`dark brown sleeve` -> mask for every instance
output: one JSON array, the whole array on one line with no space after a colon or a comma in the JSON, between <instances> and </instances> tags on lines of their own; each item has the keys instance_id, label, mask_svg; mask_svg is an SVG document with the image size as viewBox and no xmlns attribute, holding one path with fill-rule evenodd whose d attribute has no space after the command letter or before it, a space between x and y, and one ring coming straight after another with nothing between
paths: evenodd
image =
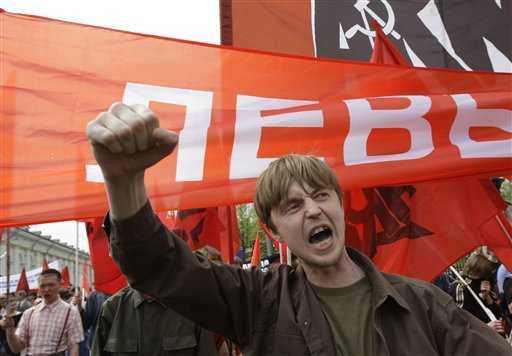
<instances>
[{"instance_id":1,"label":"dark brown sleeve","mask_svg":"<svg viewBox=\"0 0 512 356\"><path fill-rule=\"evenodd\" d=\"M112 255L132 287L153 296L187 318L212 331L224 335L242 346L246 343L251 333L256 315L261 304L263 276L261 272L254 270L247 271L227 265L212 263L202 256L191 252L186 243L174 234L167 230L154 213L149 203L131 218L121 221L113 221L110 227L107 219L105 229L110 236Z\"/></svg>"},{"instance_id":2,"label":"dark brown sleeve","mask_svg":"<svg viewBox=\"0 0 512 356\"><path fill-rule=\"evenodd\" d=\"M457 307L455 303L449 298L443 299L435 302L432 310L433 324L440 355L460 356L473 355L512 356L512 346L507 343L505 339L488 326L466 311Z\"/></svg>"}]
</instances>

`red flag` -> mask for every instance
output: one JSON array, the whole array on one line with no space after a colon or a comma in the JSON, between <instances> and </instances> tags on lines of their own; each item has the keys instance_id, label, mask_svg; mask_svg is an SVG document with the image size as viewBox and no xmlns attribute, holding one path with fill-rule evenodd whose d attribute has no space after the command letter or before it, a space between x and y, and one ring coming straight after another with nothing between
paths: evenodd
<instances>
[{"instance_id":1,"label":"red flag","mask_svg":"<svg viewBox=\"0 0 512 356\"><path fill-rule=\"evenodd\" d=\"M510 21L510 11L500 4L509 2L495 1L498 5L482 5L482 1L410 1L398 0L376 1L329 1L221 0L221 36L222 44L245 48L290 54L360 61L367 61L374 46L376 33L367 25L373 20L377 20L382 24L384 31L405 56L417 65L458 68L488 71L510 71L511 52ZM477 15L480 21L473 21Z\"/></svg>"},{"instance_id":2,"label":"red flag","mask_svg":"<svg viewBox=\"0 0 512 356\"><path fill-rule=\"evenodd\" d=\"M173 230L175 228L176 222L176 216L177 212L175 211L162 211L157 213L158 216L162 222L169 230Z\"/></svg>"},{"instance_id":3,"label":"red flag","mask_svg":"<svg viewBox=\"0 0 512 356\"><path fill-rule=\"evenodd\" d=\"M260 221L260 226L271 241L274 248L278 250L280 255L280 263L287 264L288 262L288 258L287 247L286 243L280 243L272 233L268 227Z\"/></svg>"},{"instance_id":4,"label":"red flag","mask_svg":"<svg viewBox=\"0 0 512 356\"><path fill-rule=\"evenodd\" d=\"M102 228L102 218L97 218L90 221L86 222L86 226L92 267L94 273L95 289L109 295L114 294L127 285L126 279L112 259L109 255L108 240Z\"/></svg>"},{"instance_id":5,"label":"red flag","mask_svg":"<svg viewBox=\"0 0 512 356\"><path fill-rule=\"evenodd\" d=\"M236 214L236 206L226 206L218 207L218 214L219 220L224 228L220 233L220 250L224 263L233 263L236 255L240 249L240 234L237 215Z\"/></svg>"},{"instance_id":6,"label":"red flag","mask_svg":"<svg viewBox=\"0 0 512 356\"><path fill-rule=\"evenodd\" d=\"M351 191L347 217L348 222L347 241L372 256L382 270L430 280L446 269L460 257L468 253L478 246L485 244L494 249L501 244L508 247L498 249L506 264L512 262L503 251L511 248L510 242L503 230L497 228L496 220L497 214L505 208L501 198L491 196L498 193L490 180L480 182L474 178L431 183L427 186L423 184L384 188L367 189L364 194L361 190ZM374 21L373 26L377 33L374 50L371 58L372 62L410 66L384 34L378 24ZM455 226L465 229L466 242L458 244L452 244L460 232ZM430 209L422 202L438 200L437 209ZM467 201L468 196L481 204L459 205ZM439 223L449 216L455 217L453 223ZM450 201L441 200L436 194L445 194L444 198L449 197ZM486 239L483 229L493 229ZM482 217L478 212L485 209L486 214L491 213Z\"/></svg>"},{"instance_id":7,"label":"red flag","mask_svg":"<svg viewBox=\"0 0 512 356\"><path fill-rule=\"evenodd\" d=\"M17 285L16 292L22 290L26 291L28 293L30 288L29 287L28 280L27 280L25 267L24 266L20 275L20 278Z\"/></svg>"},{"instance_id":8,"label":"red flag","mask_svg":"<svg viewBox=\"0 0 512 356\"><path fill-rule=\"evenodd\" d=\"M256 234L256 236L253 247L251 259L251 266L259 268L261 263L260 244L259 234Z\"/></svg>"},{"instance_id":9,"label":"red flag","mask_svg":"<svg viewBox=\"0 0 512 356\"><path fill-rule=\"evenodd\" d=\"M71 286L70 279L70 275L68 266L66 266L62 269L61 274L61 278L62 276L61 283L61 287L65 288L69 288Z\"/></svg>"},{"instance_id":10,"label":"red flag","mask_svg":"<svg viewBox=\"0 0 512 356\"><path fill-rule=\"evenodd\" d=\"M449 177L504 172L511 167L509 118L512 99L509 74L406 68L271 54L179 41L2 12L0 43L2 49L0 85L3 100L0 106L0 134L2 171L0 175L0 227L101 216L106 209L103 176L91 152L85 133L88 122L115 101L146 103L161 118L160 126L179 132L180 138L176 151L146 172L148 190L156 211L228 205L249 201L253 198L256 178L271 160L288 153L313 154L322 158L337 172L345 189L425 181ZM252 32L267 32L267 28L259 24Z\"/></svg>"},{"instance_id":11,"label":"red flag","mask_svg":"<svg viewBox=\"0 0 512 356\"><path fill-rule=\"evenodd\" d=\"M506 251L510 250L510 239L506 239L507 223L498 218L500 213L498 205L493 204L483 188L488 182L481 183L477 180L460 179L456 181L371 189L351 189L345 196L347 228L347 244L357 248L374 258L381 269L429 280L463 255L480 245L486 244L499 253L504 262L508 261ZM234 31L229 35L232 41L222 43L257 49L272 50L287 53L329 55L325 50L330 44L319 34L318 29L328 28L318 13L310 14L311 9L303 4L263 2L252 3L236 0L230 3L229 13L224 11L223 15L234 22L232 26L226 23L222 30ZM379 26L374 23L375 35L371 62L411 67L409 63L394 46ZM350 27L342 29L342 21L335 23L341 37ZM449 201L440 200L436 191L446 192ZM386 139L378 140L380 146L376 149L386 151ZM429 208L424 202L438 201L436 209ZM434 125L440 124L444 119L440 116L431 121ZM375 138L383 133L374 128L371 133ZM311 17L317 19L312 30L308 21ZM356 45L352 50L362 52L364 47ZM336 55L343 55L343 49L337 48ZM388 141L397 143L404 140L395 138ZM486 208L486 215L477 215ZM273 32L272 36L266 35L266 31ZM453 215L453 223L447 219ZM482 201L481 207L474 202ZM310 46L315 41L316 49ZM418 82L422 86L429 86L425 83ZM255 30L262 27L264 32ZM368 151L374 150L369 144ZM315 33L316 37L311 37L310 33ZM473 204L469 205L469 198Z\"/></svg>"},{"instance_id":12,"label":"red flag","mask_svg":"<svg viewBox=\"0 0 512 356\"><path fill-rule=\"evenodd\" d=\"M214 247L220 251L220 234L225 228L219 218L219 211L217 207L213 208L204 208L183 210L177 211L176 222L173 231L179 236L186 241L191 249L195 250L204 246L207 245Z\"/></svg>"},{"instance_id":13,"label":"red flag","mask_svg":"<svg viewBox=\"0 0 512 356\"><path fill-rule=\"evenodd\" d=\"M369 223L364 223L363 229L368 229L373 237L365 252L370 255L382 270L395 272L427 280L431 280L460 258L480 245L488 245L492 250L496 243L486 238L484 232L489 223L493 223L499 211L494 203L489 199L485 186L488 182L469 177L461 180L418 184L414 186L384 187L365 191L373 218ZM512 247L508 240L508 250ZM511 262L503 260L504 264ZM503 243L504 239L497 239Z\"/></svg>"},{"instance_id":14,"label":"red flag","mask_svg":"<svg viewBox=\"0 0 512 356\"><path fill-rule=\"evenodd\" d=\"M191 209L179 211L166 211L158 213L159 218L168 228L176 233L187 242L192 251L207 245L214 247L221 252L222 260L227 263L232 263L235 255L240 247L240 237L235 206L227 206L204 209Z\"/></svg>"},{"instance_id":15,"label":"red flag","mask_svg":"<svg viewBox=\"0 0 512 356\"><path fill-rule=\"evenodd\" d=\"M374 20L372 22L372 26L376 33L375 41L373 50L370 59L370 63L393 64L410 67L410 64L395 47L390 41L384 33L378 23Z\"/></svg>"},{"instance_id":16,"label":"red flag","mask_svg":"<svg viewBox=\"0 0 512 356\"><path fill-rule=\"evenodd\" d=\"M86 264L82 264L82 287L85 293L85 296L87 296L91 293L91 289L89 283L88 271L88 267Z\"/></svg>"},{"instance_id":17,"label":"red flag","mask_svg":"<svg viewBox=\"0 0 512 356\"><path fill-rule=\"evenodd\" d=\"M42 270L45 271L49 269L48 262L46 257L44 257L43 260L42 266Z\"/></svg>"}]
</instances>

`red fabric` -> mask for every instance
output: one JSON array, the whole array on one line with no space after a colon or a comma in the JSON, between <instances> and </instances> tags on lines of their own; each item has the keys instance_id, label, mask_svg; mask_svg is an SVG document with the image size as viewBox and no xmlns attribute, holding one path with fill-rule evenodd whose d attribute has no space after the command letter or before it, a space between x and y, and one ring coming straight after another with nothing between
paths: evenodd
<instances>
[{"instance_id":1,"label":"red fabric","mask_svg":"<svg viewBox=\"0 0 512 356\"><path fill-rule=\"evenodd\" d=\"M476 178L390 187L354 189L345 183L347 171L339 175L343 188L349 190L345 196L347 228L347 244L357 248L374 258L380 268L384 270L430 280L459 258L478 246L488 244L504 263L509 262L510 240L506 236L508 222L500 218L500 206L489 198L489 193L486 188L490 185L489 181L480 182ZM301 42L305 45L312 43L310 36L303 31L289 32L289 26L304 26L308 31L310 24L290 19L308 19L308 9L301 9L302 13L295 17L291 15L298 7L291 3L284 4L279 8L272 3L267 6L262 2L251 4L241 1L234 1L232 6L233 28L233 45L266 50L270 49L285 53L302 53L294 43ZM408 62L386 37L378 25L373 23L377 35L371 59L372 63L391 64L411 68ZM444 121L443 115L433 114L431 123ZM243 12L250 8L255 10L254 21L247 21L250 12ZM265 36L259 29L263 21L265 31L272 31L272 36ZM378 149L385 150L386 140L382 134ZM413 182L413 174L404 174L403 178ZM427 88L429 84L417 82L419 86ZM388 141L399 142L398 135ZM388 85L383 75L382 86ZM374 186L382 185L382 181L375 182ZM447 170L454 168L448 163ZM433 207L429 202L438 202ZM379 66L375 64L374 69L379 70Z\"/></svg>"},{"instance_id":2,"label":"red fabric","mask_svg":"<svg viewBox=\"0 0 512 356\"><path fill-rule=\"evenodd\" d=\"M287 153L307 153L323 157L339 176L344 189L395 184L406 184L443 178L482 174L488 176L511 169L512 163L508 154L498 158L498 150L476 150L479 155L486 153L491 157L463 158L459 147L451 142L450 131L455 123L483 116L488 123L511 110L510 74L407 68L261 53L166 39L2 12L0 16L2 56L0 134L2 169L0 175L0 226L13 226L102 216L107 207L103 184L85 135L87 123L115 101L146 101L161 119L160 126L179 131L181 139L176 152L146 172L149 194L157 211L228 205L251 201L254 195L255 179L270 160ZM422 151L412 144L406 130L399 128L375 129L367 140L354 145L360 136L351 130L361 117L369 119L362 131L370 129L397 115L379 119L374 116L384 110L420 109L412 101L413 96L424 103L425 115L410 117L422 123L421 135L432 138L432 152ZM507 130L478 126L466 131L478 141L508 141L512 137ZM415 159L374 162L366 158L362 163L350 155L364 153L368 157L403 153L410 149ZM467 111L486 114L456 119L460 106L451 95L464 94L471 106ZM253 31L268 31L260 26ZM233 33L234 45L239 34Z\"/></svg>"},{"instance_id":3,"label":"red fabric","mask_svg":"<svg viewBox=\"0 0 512 356\"><path fill-rule=\"evenodd\" d=\"M30 289L29 287L28 280L27 280L25 267L24 266L20 275L20 278L17 285L16 292L22 290L27 292L28 293Z\"/></svg>"},{"instance_id":4,"label":"red fabric","mask_svg":"<svg viewBox=\"0 0 512 356\"><path fill-rule=\"evenodd\" d=\"M271 241L274 248L278 250L280 255L280 263L287 264L288 262L287 246L286 243L280 243L272 233L268 227L260 221L260 226Z\"/></svg>"},{"instance_id":5,"label":"red fabric","mask_svg":"<svg viewBox=\"0 0 512 356\"><path fill-rule=\"evenodd\" d=\"M219 207L221 208L197 209L176 212L168 211L157 213L162 222L181 237L188 242L190 248L194 250L207 245L217 248L222 253L223 261L231 262L240 245L240 240L235 208ZM108 253L108 243L101 226L102 219L96 219L87 223L87 227L92 266L94 271L96 289L104 293L113 294L126 285L126 280ZM228 239L230 230L232 238ZM228 217L231 217L231 222L227 221Z\"/></svg>"},{"instance_id":6,"label":"red fabric","mask_svg":"<svg viewBox=\"0 0 512 356\"><path fill-rule=\"evenodd\" d=\"M173 231L189 244L189 246L193 251L206 245L214 247L220 251L220 234L225 228L219 218L218 208L200 208L198 209L194 209L182 210L177 212L176 221Z\"/></svg>"},{"instance_id":7,"label":"red fabric","mask_svg":"<svg viewBox=\"0 0 512 356\"><path fill-rule=\"evenodd\" d=\"M432 183L351 191L349 196L347 220L350 227L347 231L347 241L372 256L379 267L384 271L397 273L427 280L431 280L461 257L481 245L487 245L500 256L503 263L508 264L512 262L510 254L512 244L505 231L508 221L499 220L499 213L505 209L503 201L490 180L479 181L477 177ZM374 28L377 32L374 50L371 58L371 62L410 66L407 62L383 33L379 26L374 22ZM433 206L426 203L434 201L438 203ZM463 242L457 242L462 236L466 237ZM503 230L496 222L502 222Z\"/></svg>"},{"instance_id":8,"label":"red fabric","mask_svg":"<svg viewBox=\"0 0 512 356\"><path fill-rule=\"evenodd\" d=\"M172 230L186 241L191 249L195 250L204 246L209 245L216 248L221 252L222 260L227 263L232 263L236 254L240 247L240 236L236 214L236 208L233 206L225 206L223 207L191 209L179 211L166 211L158 213L160 220L166 225L168 229Z\"/></svg>"},{"instance_id":9,"label":"red fabric","mask_svg":"<svg viewBox=\"0 0 512 356\"><path fill-rule=\"evenodd\" d=\"M101 226L102 222L101 217L90 221L86 222L86 226L88 238L91 262L94 274L95 289L109 295L114 294L127 285L126 278L120 271L117 266L109 255L108 242L107 238Z\"/></svg>"},{"instance_id":10,"label":"red fabric","mask_svg":"<svg viewBox=\"0 0 512 356\"><path fill-rule=\"evenodd\" d=\"M68 266L66 266L62 269L61 274L62 279L61 282L61 287L66 288L70 288L71 284L70 279L70 275Z\"/></svg>"},{"instance_id":11,"label":"red fabric","mask_svg":"<svg viewBox=\"0 0 512 356\"><path fill-rule=\"evenodd\" d=\"M504 240L501 233L495 241L491 240L487 232L489 224L493 224L499 211L495 204L488 198L486 187L490 183L469 177L452 181L416 184L415 186L383 187L375 189L365 189L362 196L349 191L346 197L346 202L350 208L347 214L347 242L372 257L380 269L430 281L461 257L481 245L486 245L500 253L500 258L504 257L498 246L509 250L512 246L509 241ZM359 223L354 223L355 219L351 221L353 215L360 218ZM357 239L363 235L365 239ZM504 263L511 262L504 259Z\"/></svg>"},{"instance_id":12,"label":"red fabric","mask_svg":"<svg viewBox=\"0 0 512 356\"><path fill-rule=\"evenodd\" d=\"M164 211L156 213L162 222L169 230L173 230L175 228L176 222L176 218L177 212L175 211Z\"/></svg>"},{"instance_id":13,"label":"red fabric","mask_svg":"<svg viewBox=\"0 0 512 356\"><path fill-rule=\"evenodd\" d=\"M1 228L0 229L0 242L1 242L3 238L3 234L5 229Z\"/></svg>"},{"instance_id":14,"label":"red fabric","mask_svg":"<svg viewBox=\"0 0 512 356\"><path fill-rule=\"evenodd\" d=\"M43 258L42 270L44 271L49 269L48 262L46 257Z\"/></svg>"},{"instance_id":15,"label":"red fabric","mask_svg":"<svg viewBox=\"0 0 512 356\"><path fill-rule=\"evenodd\" d=\"M82 264L82 288L84 289L85 295L86 296L87 296L91 293L91 289L89 284L88 269L87 265L86 264Z\"/></svg>"},{"instance_id":16,"label":"red fabric","mask_svg":"<svg viewBox=\"0 0 512 356\"><path fill-rule=\"evenodd\" d=\"M261 263L260 243L260 241L259 234L257 234L254 242L251 259L251 266L259 268Z\"/></svg>"},{"instance_id":17,"label":"red fabric","mask_svg":"<svg viewBox=\"0 0 512 356\"><path fill-rule=\"evenodd\" d=\"M377 34L375 39L374 46L371 56L370 61L372 63L389 64L393 64L410 67L409 62L404 58L400 52L391 42L384 33L381 28L375 20L372 21L372 26L376 33Z\"/></svg>"},{"instance_id":18,"label":"red fabric","mask_svg":"<svg viewBox=\"0 0 512 356\"><path fill-rule=\"evenodd\" d=\"M223 261L227 263L233 263L236 255L240 249L240 234L237 215L236 214L236 206L223 206L218 208L218 216L221 223L224 227L220 233L220 249Z\"/></svg>"}]
</instances>

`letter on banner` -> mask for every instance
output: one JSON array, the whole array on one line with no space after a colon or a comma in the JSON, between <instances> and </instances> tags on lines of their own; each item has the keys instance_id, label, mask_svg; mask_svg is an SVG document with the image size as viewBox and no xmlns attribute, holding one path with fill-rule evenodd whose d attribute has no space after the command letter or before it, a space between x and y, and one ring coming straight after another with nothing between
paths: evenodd
<instances>
[{"instance_id":1,"label":"letter on banner","mask_svg":"<svg viewBox=\"0 0 512 356\"><path fill-rule=\"evenodd\" d=\"M203 178L208 127L210 127L213 95L212 92L196 90L175 88L134 83L127 83L124 94L123 101L127 105L138 104L149 106L150 101L153 101L186 106L186 115L183 128L179 134L177 157L176 181L201 181Z\"/></svg>"},{"instance_id":2,"label":"letter on banner","mask_svg":"<svg viewBox=\"0 0 512 356\"><path fill-rule=\"evenodd\" d=\"M263 170L276 158L258 158L257 155L260 144L262 127L323 127L323 115L321 110L314 110L302 111L272 115L262 117L261 112L265 110L275 110L284 109L313 104L317 101L296 100L258 97L253 96L237 95L237 102L235 135L230 167L230 179L238 179L258 177Z\"/></svg>"},{"instance_id":3,"label":"letter on banner","mask_svg":"<svg viewBox=\"0 0 512 356\"><path fill-rule=\"evenodd\" d=\"M457 107L457 113L449 135L451 142L458 147L462 158L504 158L512 156L512 139L505 140L487 141L480 142L470 139L469 132L471 127L497 127L512 134L512 111L505 109L478 109L476 102L469 94L459 94L457 95L451 95L455 102Z\"/></svg>"},{"instance_id":4,"label":"letter on banner","mask_svg":"<svg viewBox=\"0 0 512 356\"><path fill-rule=\"evenodd\" d=\"M344 161L347 166L351 165L390 161L394 161L418 159L426 156L434 150L431 128L430 124L423 116L430 110L431 104L431 99L426 96L407 96L403 97L387 97L390 98L408 98L411 105L404 109L390 109L376 110L372 109L368 100L364 99L345 100L349 112L350 126L349 132L344 144ZM373 128L403 128L408 130L411 136L411 146L408 152L394 154L369 156L367 153L367 141Z\"/></svg>"}]
</instances>

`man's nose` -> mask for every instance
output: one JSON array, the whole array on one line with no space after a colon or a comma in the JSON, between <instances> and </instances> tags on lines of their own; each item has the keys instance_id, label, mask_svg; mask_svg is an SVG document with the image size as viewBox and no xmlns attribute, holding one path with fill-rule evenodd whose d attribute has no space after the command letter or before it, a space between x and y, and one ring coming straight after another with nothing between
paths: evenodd
<instances>
[{"instance_id":1,"label":"man's nose","mask_svg":"<svg viewBox=\"0 0 512 356\"><path fill-rule=\"evenodd\" d=\"M311 218L315 218L319 216L322 212L322 211L318 202L317 202L313 199L309 197L305 197L305 211L306 217Z\"/></svg>"}]
</instances>

